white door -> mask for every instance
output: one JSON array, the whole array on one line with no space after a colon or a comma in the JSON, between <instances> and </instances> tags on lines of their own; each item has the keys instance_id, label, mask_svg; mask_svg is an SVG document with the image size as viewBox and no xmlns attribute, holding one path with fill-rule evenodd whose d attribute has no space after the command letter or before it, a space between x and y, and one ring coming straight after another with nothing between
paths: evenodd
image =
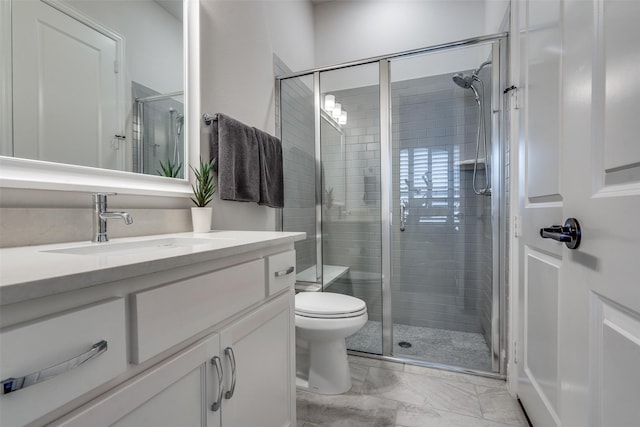
<instances>
[{"instance_id":1,"label":"white door","mask_svg":"<svg viewBox=\"0 0 640 427\"><path fill-rule=\"evenodd\" d=\"M561 63L560 49L562 34L560 28L560 0L546 2L530 1L521 3L520 25L528 30L520 37L520 79L518 96L520 105L519 140L522 147L520 162L520 211L523 235L520 239L519 298L519 332L517 353L518 373L518 394L535 426L560 426L560 380L558 370L559 355L558 318L558 290L564 251L559 243L539 238L539 229L563 221L563 200L560 175L561 101L560 93Z\"/></svg>"},{"instance_id":2,"label":"white door","mask_svg":"<svg viewBox=\"0 0 640 427\"><path fill-rule=\"evenodd\" d=\"M39 0L22 0L12 2L12 30L13 52L20 52L13 56L13 82L14 156L18 157L62 163L116 169L121 166L124 149L115 135L121 134L122 126L119 121L118 100L119 81L118 41Z\"/></svg>"},{"instance_id":3,"label":"white door","mask_svg":"<svg viewBox=\"0 0 640 427\"><path fill-rule=\"evenodd\" d=\"M520 161L520 210L522 221L519 274L518 394L535 426L598 426L609 427L637 425L640 414L640 302L640 230L635 223L640 213L640 118L639 112L640 81L627 76L640 74L640 48L637 42L637 24L640 20L640 1L535 1L521 2L520 25L528 30L522 33L520 137L523 157ZM572 251L562 243L539 237L540 228L562 223L573 216L582 226L581 245Z\"/></svg>"}]
</instances>

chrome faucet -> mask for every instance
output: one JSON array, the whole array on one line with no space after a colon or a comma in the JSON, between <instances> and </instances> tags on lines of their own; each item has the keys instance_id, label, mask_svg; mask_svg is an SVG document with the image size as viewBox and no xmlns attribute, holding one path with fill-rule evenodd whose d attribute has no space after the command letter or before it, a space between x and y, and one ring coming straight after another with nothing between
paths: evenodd
<instances>
[{"instance_id":1,"label":"chrome faucet","mask_svg":"<svg viewBox=\"0 0 640 427\"><path fill-rule=\"evenodd\" d=\"M107 196L116 195L116 193L94 193L94 202L95 206L93 218L93 225L94 233L93 242L108 242L107 231L107 220L116 218L120 218L124 220L125 224L129 225L133 223L133 219L128 212L111 212L107 211Z\"/></svg>"}]
</instances>

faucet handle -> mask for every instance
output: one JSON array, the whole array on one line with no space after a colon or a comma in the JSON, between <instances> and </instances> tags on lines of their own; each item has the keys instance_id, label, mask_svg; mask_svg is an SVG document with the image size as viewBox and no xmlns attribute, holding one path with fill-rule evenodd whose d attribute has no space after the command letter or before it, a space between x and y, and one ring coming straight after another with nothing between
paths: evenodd
<instances>
[{"instance_id":1,"label":"faucet handle","mask_svg":"<svg viewBox=\"0 0 640 427\"><path fill-rule=\"evenodd\" d=\"M108 195L109 196L113 196L118 194L114 192L99 192L93 194L94 198L94 200L96 203L101 202L105 202Z\"/></svg>"}]
</instances>

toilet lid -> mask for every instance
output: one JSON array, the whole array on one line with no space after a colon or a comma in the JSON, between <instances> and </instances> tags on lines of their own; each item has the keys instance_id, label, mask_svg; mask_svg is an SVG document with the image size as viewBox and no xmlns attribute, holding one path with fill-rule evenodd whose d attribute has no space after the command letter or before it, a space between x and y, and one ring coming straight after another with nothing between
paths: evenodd
<instances>
[{"instance_id":1,"label":"toilet lid","mask_svg":"<svg viewBox=\"0 0 640 427\"><path fill-rule=\"evenodd\" d=\"M295 297L295 313L300 316L319 318L337 318L356 317L366 313L366 303L360 299L346 295L327 292L300 292Z\"/></svg>"}]
</instances>

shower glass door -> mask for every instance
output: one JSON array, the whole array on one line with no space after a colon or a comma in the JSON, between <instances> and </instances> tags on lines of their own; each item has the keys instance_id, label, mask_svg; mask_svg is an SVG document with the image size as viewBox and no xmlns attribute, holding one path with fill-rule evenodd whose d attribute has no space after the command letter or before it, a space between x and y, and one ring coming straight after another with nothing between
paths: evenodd
<instances>
[{"instance_id":1,"label":"shower glass door","mask_svg":"<svg viewBox=\"0 0 640 427\"><path fill-rule=\"evenodd\" d=\"M390 61L390 76L392 163L391 289L394 356L490 372L492 368L493 264L492 199L487 182L491 182L492 64L492 43L441 52L403 57Z\"/></svg>"},{"instance_id":2,"label":"shower glass door","mask_svg":"<svg viewBox=\"0 0 640 427\"><path fill-rule=\"evenodd\" d=\"M295 243L297 272L296 281L313 286L321 275L321 263L319 259L317 232L319 220L316 210L316 155L314 131L315 122L314 103L314 76L311 74L280 81L280 136L283 143L283 162L285 203L282 210L283 222L283 231L298 231L306 233L306 239Z\"/></svg>"},{"instance_id":3,"label":"shower glass door","mask_svg":"<svg viewBox=\"0 0 640 427\"><path fill-rule=\"evenodd\" d=\"M377 62L322 72L318 73L319 81L320 152L322 168L322 231L323 291L350 295L365 300L370 320L360 333L347 339L348 349L382 355L381 230L380 169L380 134L379 75Z\"/></svg>"}]
</instances>

